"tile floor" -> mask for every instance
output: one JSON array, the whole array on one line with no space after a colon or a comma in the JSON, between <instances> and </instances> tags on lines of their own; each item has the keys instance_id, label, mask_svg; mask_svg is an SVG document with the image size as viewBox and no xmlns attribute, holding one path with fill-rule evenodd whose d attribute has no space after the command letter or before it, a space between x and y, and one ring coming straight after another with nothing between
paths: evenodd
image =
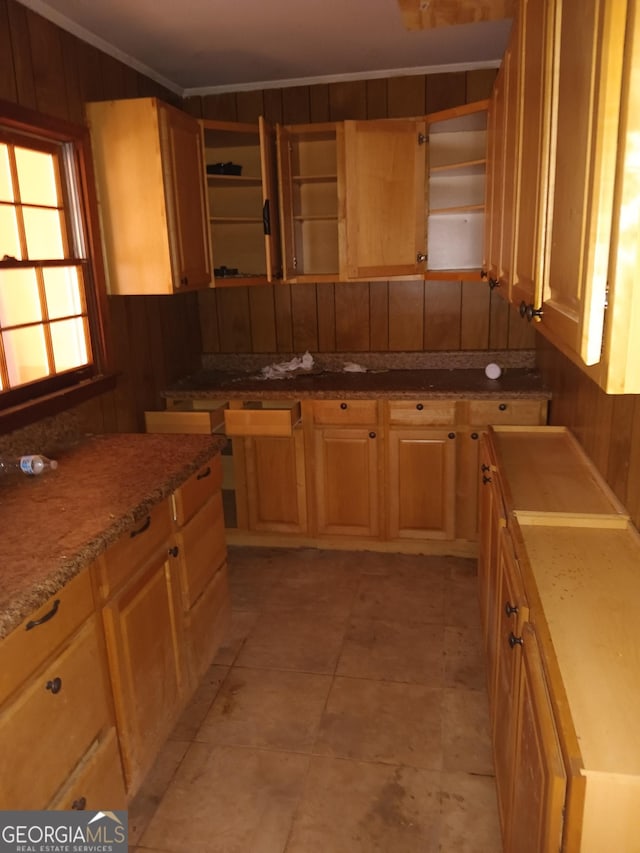
<instances>
[{"instance_id":1,"label":"tile floor","mask_svg":"<svg viewBox=\"0 0 640 853\"><path fill-rule=\"evenodd\" d=\"M230 634L131 807L129 814L130 845L137 850L176 853L374 853L497 853L501 850L488 727L488 714L476 590L475 561L467 559L294 549L232 548L228 551L234 613Z\"/></svg>"}]
</instances>

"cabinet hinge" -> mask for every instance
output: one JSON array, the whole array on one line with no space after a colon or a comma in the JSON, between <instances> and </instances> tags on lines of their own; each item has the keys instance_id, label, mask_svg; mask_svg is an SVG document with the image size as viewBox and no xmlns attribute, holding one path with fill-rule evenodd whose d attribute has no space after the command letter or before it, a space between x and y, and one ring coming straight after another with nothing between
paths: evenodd
<instances>
[{"instance_id":1,"label":"cabinet hinge","mask_svg":"<svg viewBox=\"0 0 640 853\"><path fill-rule=\"evenodd\" d=\"M421 145L425 144L428 142L428 138L427 134L419 133L417 138L418 140L418 144Z\"/></svg>"},{"instance_id":2,"label":"cabinet hinge","mask_svg":"<svg viewBox=\"0 0 640 853\"><path fill-rule=\"evenodd\" d=\"M298 257L294 256L292 258L292 266L294 270L297 270L297 258Z\"/></svg>"}]
</instances>

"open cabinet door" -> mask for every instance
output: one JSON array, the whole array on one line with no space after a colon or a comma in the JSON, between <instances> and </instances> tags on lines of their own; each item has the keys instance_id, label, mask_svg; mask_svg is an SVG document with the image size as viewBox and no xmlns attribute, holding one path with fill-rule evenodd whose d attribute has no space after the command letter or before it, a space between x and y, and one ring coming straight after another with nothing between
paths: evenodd
<instances>
[{"instance_id":1,"label":"open cabinet door","mask_svg":"<svg viewBox=\"0 0 640 853\"><path fill-rule=\"evenodd\" d=\"M280 225L278 191L278 174L275 133L274 128L260 116L259 121L261 168L263 200L263 219L265 235L266 266L267 278L269 282L282 277L282 257L280 241Z\"/></svg>"},{"instance_id":2,"label":"open cabinet door","mask_svg":"<svg viewBox=\"0 0 640 853\"><path fill-rule=\"evenodd\" d=\"M278 166L278 189L281 253L284 279L289 280L295 278L297 273L296 264L293 201L293 190L290 135L286 128L277 123L276 128L277 162Z\"/></svg>"},{"instance_id":3,"label":"open cabinet door","mask_svg":"<svg viewBox=\"0 0 640 853\"><path fill-rule=\"evenodd\" d=\"M426 153L424 120L402 120L344 121L345 202L347 274L349 278L369 278L399 276L424 276L426 247L425 210L425 169Z\"/></svg>"}]
</instances>

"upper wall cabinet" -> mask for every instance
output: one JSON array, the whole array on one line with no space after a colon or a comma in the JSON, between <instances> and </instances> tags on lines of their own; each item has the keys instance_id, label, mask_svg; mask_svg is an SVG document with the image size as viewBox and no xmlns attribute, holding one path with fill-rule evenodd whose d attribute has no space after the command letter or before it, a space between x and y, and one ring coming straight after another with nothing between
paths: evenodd
<instances>
[{"instance_id":1,"label":"upper wall cabinet","mask_svg":"<svg viewBox=\"0 0 640 853\"><path fill-rule=\"evenodd\" d=\"M209 239L206 227L206 201L201 127L197 121L185 113L153 98L89 103L86 108L91 137L110 294L131 295L167 294L207 287L211 279Z\"/></svg>"},{"instance_id":2,"label":"upper wall cabinet","mask_svg":"<svg viewBox=\"0 0 640 853\"><path fill-rule=\"evenodd\" d=\"M214 271L214 286L244 285L268 283L282 276L279 242L275 140L273 131L261 117L257 125L202 120L206 166L206 178L208 193L209 223Z\"/></svg>"},{"instance_id":3,"label":"upper wall cabinet","mask_svg":"<svg viewBox=\"0 0 640 853\"><path fill-rule=\"evenodd\" d=\"M428 142L428 167L427 270L433 274L429 277L446 277L465 278L471 270L473 278L477 278L483 261L483 246L485 227L485 212L488 102L484 101L427 116Z\"/></svg>"}]
</instances>

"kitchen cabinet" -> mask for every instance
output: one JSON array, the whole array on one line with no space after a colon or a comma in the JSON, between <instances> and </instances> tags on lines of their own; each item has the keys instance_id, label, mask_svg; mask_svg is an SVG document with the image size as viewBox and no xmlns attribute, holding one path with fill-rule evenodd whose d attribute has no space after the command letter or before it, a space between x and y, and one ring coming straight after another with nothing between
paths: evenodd
<instances>
[{"instance_id":1,"label":"kitchen cabinet","mask_svg":"<svg viewBox=\"0 0 640 853\"><path fill-rule=\"evenodd\" d=\"M136 790L176 721L186 697L187 679L177 560L172 537L169 500L164 500L144 519L133 526L101 558L99 564L99 589L107 595L102 612L120 743L129 795Z\"/></svg>"},{"instance_id":2,"label":"kitchen cabinet","mask_svg":"<svg viewBox=\"0 0 640 853\"><path fill-rule=\"evenodd\" d=\"M0 731L3 746L3 773L0 782L0 807L5 810L60 808L125 808L124 781L116 741L101 634L95 613L89 569L85 569L4 639L0 645Z\"/></svg>"},{"instance_id":3,"label":"kitchen cabinet","mask_svg":"<svg viewBox=\"0 0 640 853\"><path fill-rule=\"evenodd\" d=\"M640 699L632 672L639 645L631 629L621 638L620 627L634 624L640 587L637 575L640 540L625 511L572 436L563 428L495 427L483 441L483 452L505 514L482 529L485 553L492 535L498 543L498 577L482 620L493 620L498 629L484 631L493 637L488 657L495 771L505 851L598 851L603 849L638 850L635 822L640 800L640 753L635 732Z\"/></svg>"},{"instance_id":4,"label":"kitchen cabinet","mask_svg":"<svg viewBox=\"0 0 640 853\"><path fill-rule=\"evenodd\" d=\"M218 456L190 477L173 495L173 513L177 528L175 533L184 628L184 641L189 677L190 691L195 689L212 661L230 624L230 602L222 496L222 458Z\"/></svg>"},{"instance_id":5,"label":"kitchen cabinet","mask_svg":"<svg viewBox=\"0 0 640 853\"><path fill-rule=\"evenodd\" d=\"M472 270L476 279L482 266L485 223L485 200L486 194L488 102L484 101L427 115L428 150L427 217L427 270L433 273L432 277L442 277L445 272L451 278L467 278Z\"/></svg>"},{"instance_id":6,"label":"kitchen cabinet","mask_svg":"<svg viewBox=\"0 0 640 853\"><path fill-rule=\"evenodd\" d=\"M133 295L168 294L207 287L211 280L211 271L202 133L198 121L187 114L154 98L95 102L85 105L91 137L109 292L115 295Z\"/></svg>"},{"instance_id":7,"label":"kitchen cabinet","mask_svg":"<svg viewBox=\"0 0 640 853\"><path fill-rule=\"evenodd\" d=\"M426 120L383 119L385 120L344 121L345 198L344 221L346 236L346 275L349 279L400 276L422 276L426 262L425 224L425 194Z\"/></svg>"},{"instance_id":8,"label":"kitchen cabinet","mask_svg":"<svg viewBox=\"0 0 640 853\"><path fill-rule=\"evenodd\" d=\"M349 536L369 539L379 537L382 529L382 467L383 453L379 436L380 424L377 402L365 400L323 400L305 402L302 413L308 412L306 427L310 452L308 458L308 481L311 485L312 519L318 536Z\"/></svg>"},{"instance_id":9,"label":"kitchen cabinet","mask_svg":"<svg viewBox=\"0 0 640 853\"><path fill-rule=\"evenodd\" d=\"M451 540L455 534L456 462L455 401L389 401L386 405L387 421L386 444L387 452L385 500L388 538L427 539L441 538Z\"/></svg>"},{"instance_id":10,"label":"kitchen cabinet","mask_svg":"<svg viewBox=\"0 0 640 853\"><path fill-rule=\"evenodd\" d=\"M209 225L214 269L214 286L265 284L282 277L278 220L277 173L274 130L260 117L258 125L202 120L208 196Z\"/></svg>"}]
</instances>

